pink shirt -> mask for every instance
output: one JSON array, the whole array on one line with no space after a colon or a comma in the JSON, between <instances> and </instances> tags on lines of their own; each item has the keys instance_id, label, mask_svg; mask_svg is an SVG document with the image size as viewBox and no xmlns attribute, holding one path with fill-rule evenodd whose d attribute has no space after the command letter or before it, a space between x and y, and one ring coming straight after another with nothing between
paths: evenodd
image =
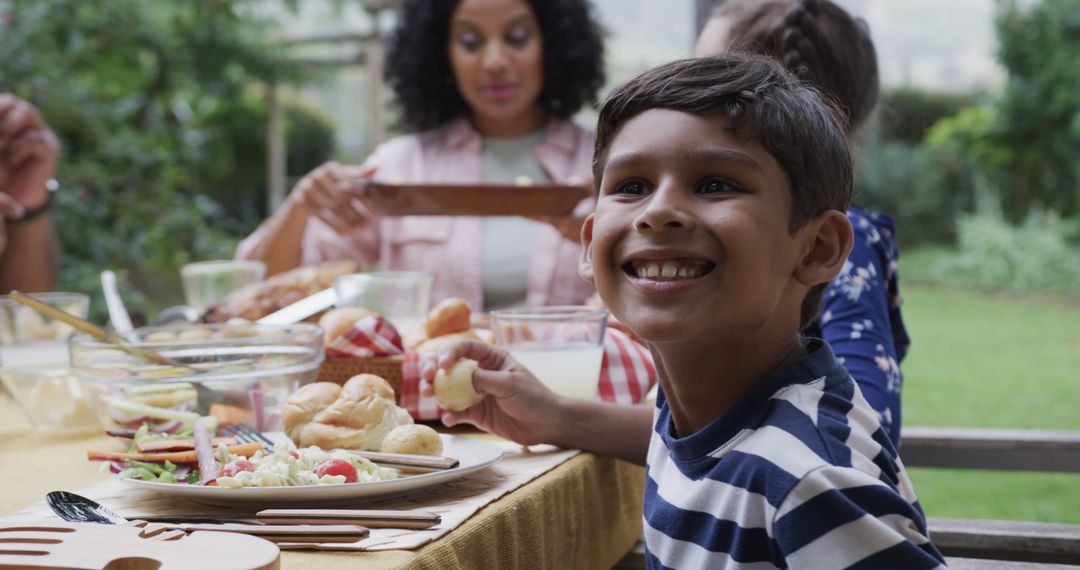
<instances>
[{"instance_id":1,"label":"pink shirt","mask_svg":"<svg viewBox=\"0 0 1080 570\"><path fill-rule=\"evenodd\" d=\"M358 226L340 234L316 217L309 218L301 244L301 265L307 265L349 258L363 265L377 265L386 270L423 270L435 275L432 302L455 296L464 298L477 310L483 307L482 250L482 218L459 216L409 216L405 217L382 217L374 224ZM378 166L377 178L389 182L434 183L474 183L482 181L482 136L464 119L459 119L435 130L398 137L379 146L364 164ZM578 275L577 266L581 249L579 244L566 240L554 227L544 224L536 230L529 267L527 305L581 304L596 291ZM535 151L539 163L554 182L590 173L594 138L592 133L568 121L552 119ZM238 245L236 258L250 258L258 243L265 238L265 228L261 228Z\"/></svg>"}]
</instances>

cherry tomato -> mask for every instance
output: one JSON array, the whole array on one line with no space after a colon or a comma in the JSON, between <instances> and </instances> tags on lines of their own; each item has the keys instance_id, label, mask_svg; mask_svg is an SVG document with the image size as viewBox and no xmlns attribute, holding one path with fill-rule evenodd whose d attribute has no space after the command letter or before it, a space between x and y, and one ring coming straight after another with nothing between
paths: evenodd
<instances>
[{"instance_id":1,"label":"cherry tomato","mask_svg":"<svg viewBox=\"0 0 1080 570\"><path fill-rule=\"evenodd\" d=\"M315 474L320 477L325 475L338 476L345 476L345 483L356 483L358 479L356 468L348 462L338 459L329 459L319 464L315 469Z\"/></svg>"},{"instance_id":2,"label":"cherry tomato","mask_svg":"<svg viewBox=\"0 0 1080 570\"><path fill-rule=\"evenodd\" d=\"M219 477L235 477L238 473L246 471L251 472L255 471L255 466L250 461L244 460L234 460L223 466L219 473Z\"/></svg>"},{"instance_id":3,"label":"cherry tomato","mask_svg":"<svg viewBox=\"0 0 1080 570\"><path fill-rule=\"evenodd\" d=\"M300 456L298 452L291 449L288 453L293 459L297 459L298 460Z\"/></svg>"}]
</instances>

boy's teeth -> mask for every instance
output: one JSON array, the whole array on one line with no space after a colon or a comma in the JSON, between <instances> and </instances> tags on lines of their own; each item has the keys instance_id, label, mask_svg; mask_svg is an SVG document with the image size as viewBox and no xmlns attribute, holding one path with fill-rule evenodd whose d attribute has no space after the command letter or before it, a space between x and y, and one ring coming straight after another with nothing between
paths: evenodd
<instances>
[{"instance_id":1,"label":"boy's teeth","mask_svg":"<svg viewBox=\"0 0 1080 570\"><path fill-rule=\"evenodd\" d=\"M634 263L635 272L638 277L655 280L665 280L690 279L699 277L705 272L705 268L699 263L691 262L661 262L639 261Z\"/></svg>"}]
</instances>

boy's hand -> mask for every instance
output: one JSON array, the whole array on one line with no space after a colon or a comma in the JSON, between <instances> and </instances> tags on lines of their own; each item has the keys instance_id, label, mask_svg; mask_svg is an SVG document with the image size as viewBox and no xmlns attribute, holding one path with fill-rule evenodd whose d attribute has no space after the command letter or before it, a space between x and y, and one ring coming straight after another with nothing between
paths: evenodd
<instances>
[{"instance_id":1,"label":"boy's hand","mask_svg":"<svg viewBox=\"0 0 1080 570\"><path fill-rule=\"evenodd\" d=\"M562 398L547 388L530 372L502 349L479 341L462 341L437 355L424 355L421 364L421 392L426 396L433 395L432 383L437 369L449 370L458 359L465 358L477 360L478 367L473 377L474 388L487 396L478 404L461 412L446 412L442 418L444 424L451 426L461 423L469 423L489 432L524 445L553 442L555 438L555 431L559 427Z\"/></svg>"}]
</instances>

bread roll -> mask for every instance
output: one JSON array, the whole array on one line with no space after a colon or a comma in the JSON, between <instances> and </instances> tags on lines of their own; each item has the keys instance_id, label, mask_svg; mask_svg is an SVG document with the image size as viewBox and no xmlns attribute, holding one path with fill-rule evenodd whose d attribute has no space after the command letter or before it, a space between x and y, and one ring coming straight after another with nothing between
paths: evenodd
<instances>
[{"instance_id":1,"label":"bread roll","mask_svg":"<svg viewBox=\"0 0 1080 570\"><path fill-rule=\"evenodd\" d=\"M449 370L439 369L436 373L433 385L436 399L442 408L449 411L461 411L469 408L483 400L484 395L476 391L473 384L473 375L478 365L477 361L469 359L460 359Z\"/></svg>"},{"instance_id":2,"label":"bread roll","mask_svg":"<svg viewBox=\"0 0 1080 570\"><path fill-rule=\"evenodd\" d=\"M442 301L431 310L425 320L404 335L403 342L407 348L416 348L425 341L447 335L464 332L471 329L471 308L464 299L456 298L449 298Z\"/></svg>"},{"instance_id":3,"label":"bread roll","mask_svg":"<svg viewBox=\"0 0 1080 570\"><path fill-rule=\"evenodd\" d=\"M411 424L413 420L406 410L395 405L393 390L383 378L368 374L361 374L352 378L342 386L325 382L310 384L293 394L286 403L282 421L287 434L300 448L315 445L325 449L338 449L379 450L383 440L389 432L400 425Z\"/></svg>"},{"instance_id":4,"label":"bread roll","mask_svg":"<svg viewBox=\"0 0 1080 570\"><path fill-rule=\"evenodd\" d=\"M390 431L382 443L382 452L390 453L441 456L443 448L443 443L437 432L429 426L417 424L399 426Z\"/></svg>"},{"instance_id":5,"label":"bread roll","mask_svg":"<svg viewBox=\"0 0 1080 570\"><path fill-rule=\"evenodd\" d=\"M378 313L359 307L343 307L331 310L324 314L319 320L319 325L324 329L324 346L329 344L348 331L357 320L372 316L378 316Z\"/></svg>"},{"instance_id":6,"label":"bread roll","mask_svg":"<svg viewBox=\"0 0 1080 570\"><path fill-rule=\"evenodd\" d=\"M313 419L316 413L320 412L336 400L342 390L340 385L329 382L316 382L304 386L289 396L283 409L281 421L284 430L290 439L299 444L301 430Z\"/></svg>"}]
</instances>

